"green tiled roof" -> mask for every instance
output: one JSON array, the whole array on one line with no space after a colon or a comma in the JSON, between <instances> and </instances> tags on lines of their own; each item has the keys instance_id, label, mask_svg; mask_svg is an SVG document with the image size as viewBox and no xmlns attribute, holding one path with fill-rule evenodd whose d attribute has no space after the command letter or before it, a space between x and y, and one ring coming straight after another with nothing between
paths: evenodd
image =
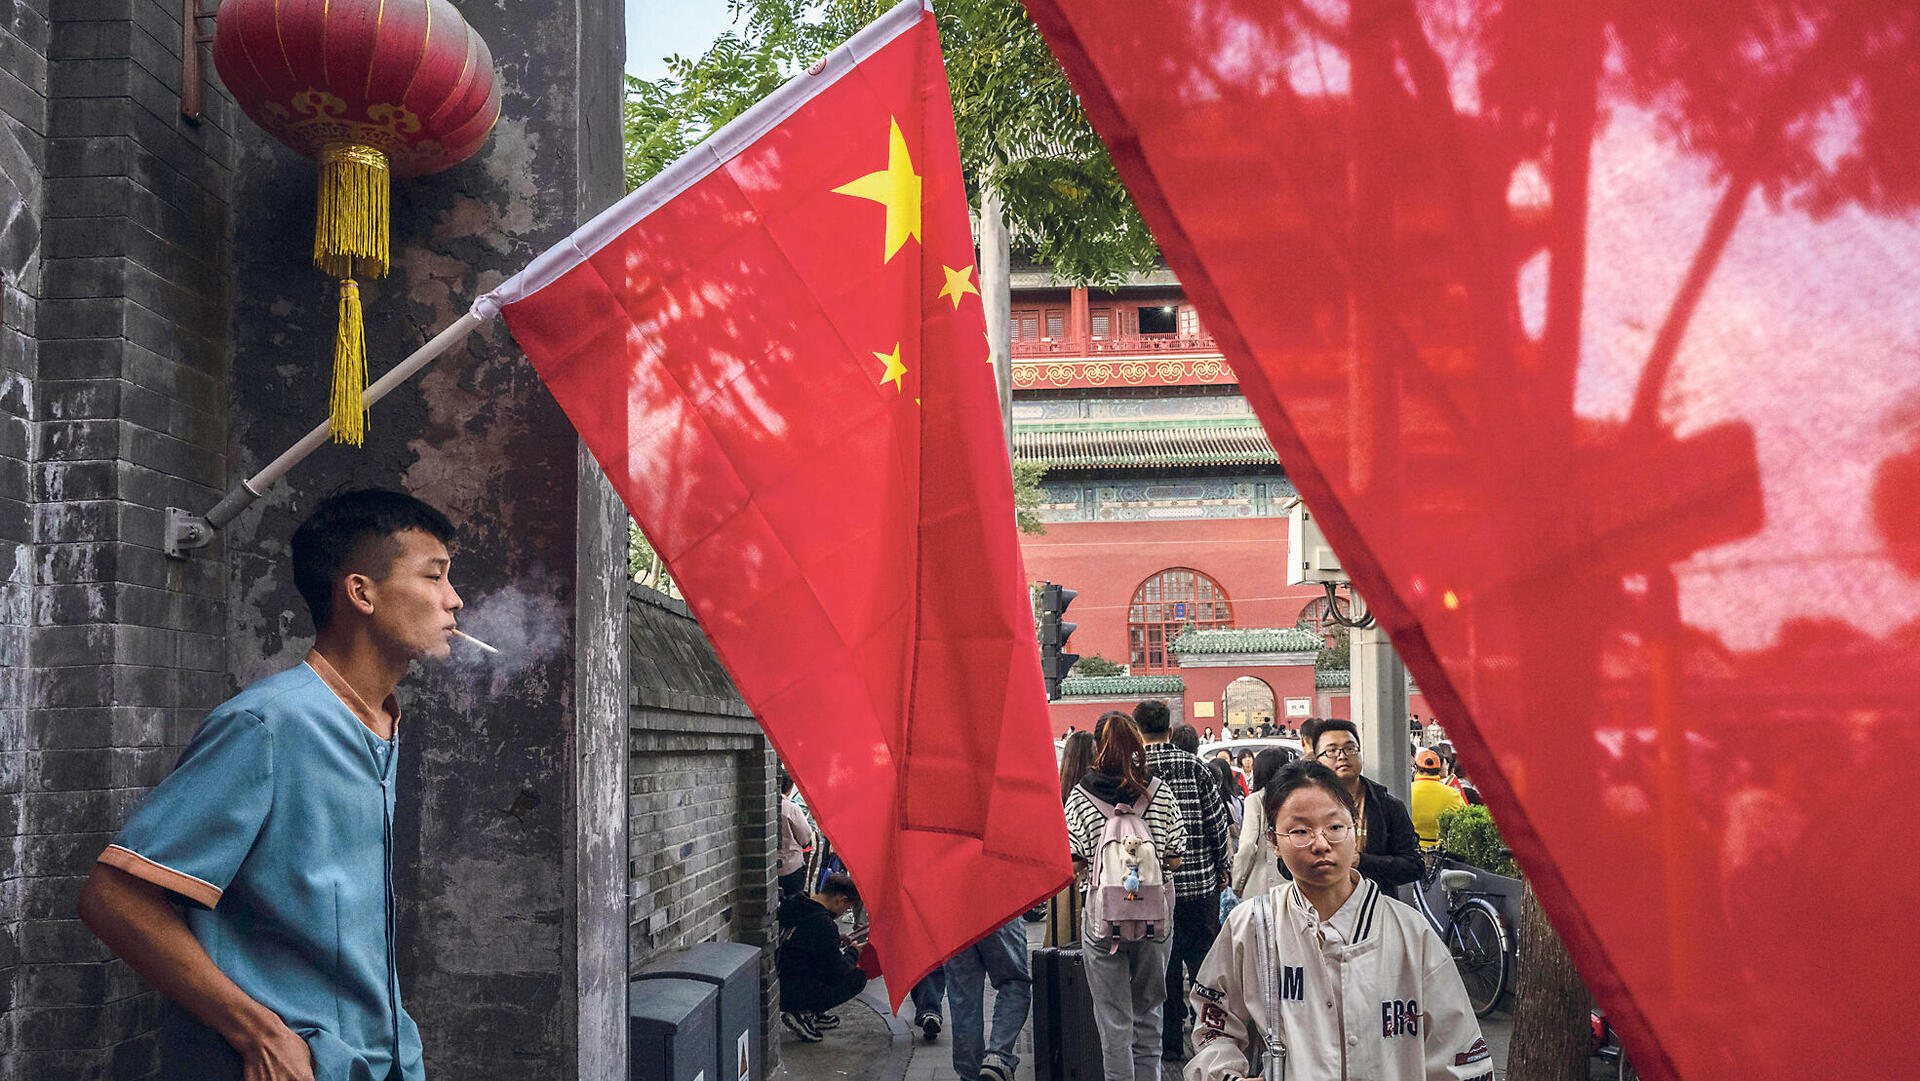
<instances>
[{"instance_id":1,"label":"green tiled roof","mask_svg":"<svg viewBox=\"0 0 1920 1081\"><path fill-rule=\"evenodd\" d=\"M1078 697L1099 696L1133 696L1184 693L1184 680L1178 675L1142 675L1126 676L1068 677L1061 682L1061 695Z\"/></svg>"},{"instance_id":2,"label":"green tiled roof","mask_svg":"<svg viewBox=\"0 0 1920 1081\"><path fill-rule=\"evenodd\" d=\"M1321 638L1311 632L1297 628L1244 629L1189 630L1173 641L1171 652L1193 654L1259 653L1318 651L1324 644Z\"/></svg>"},{"instance_id":3,"label":"green tiled roof","mask_svg":"<svg viewBox=\"0 0 1920 1081\"><path fill-rule=\"evenodd\" d=\"M1015 457L1043 464L1051 468L1096 468L1278 464L1278 460L1257 418L1223 418L1204 421L1168 421L1134 420L1121 424L1066 424L1016 425L1013 435Z\"/></svg>"},{"instance_id":4,"label":"green tiled roof","mask_svg":"<svg viewBox=\"0 0 1920 1081\"><path fill-rule=\"evenodd\" d=\"M1328 669L1315 671L1315 682L1316 688L1349 688L1351 681L1351 671L1346 669Z\"/></svg>"}]
</instances>

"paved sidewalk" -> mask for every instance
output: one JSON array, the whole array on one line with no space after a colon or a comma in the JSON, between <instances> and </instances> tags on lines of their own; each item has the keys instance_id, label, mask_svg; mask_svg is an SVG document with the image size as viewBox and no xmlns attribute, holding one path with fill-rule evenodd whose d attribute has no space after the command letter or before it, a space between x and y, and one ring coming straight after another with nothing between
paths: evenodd
<instances>
[{"instance_id":1,"label":"paved sidewalk","mask_svg":"<svg viewBox=\"0 0 1920 1081\"><path fill-rule=\"evenodd\" d=\"M875 980L857 997L834 1012L841 1020L840 1027L825 1034L825 1039L817 1044L801 1041L776 1022L782 1065L776 1076L784 1081L841 1081L848 1078L863 1081L900 1081L906 1073L910 1054L904 1027L889 1022L883 982Z\"/></svg>"},{"instance_id":2,"label":"paved sidewalk","mask_svg":"<svg viewBox=\"0 0 1920 1081\"><path fill-rule=\"evenodd\" d=\"M857 998L837 1011L843 1024L819 1044L803 1043L780 1027L782 1061L780 1081L961 1081L953 1071L950 1020L943 1007L941 1034L933 1041L925 1040L918 1029L911 1027L913 1008L910 1000L904 1000L900 1017L888 1013L885 981L876 979ZM1482 1027L1492 1051L1497 1081L1505 1081L1513 1015L1504 1009L1483 1020ZM1020 1060L1015 1081L1035 1081L1031 1016L1016 1045ZM1611 1065L1592 1059L1592 1081L1611 1081ZM1169 1063L1163 1069L1163 1081L1181 1081L1178 1065ZM1043 925L1029 926L1029 945L1039 945L1043 936ZM988 985L984 1012L990 1023L995 995Z\"/></svg>"}]
</instances>

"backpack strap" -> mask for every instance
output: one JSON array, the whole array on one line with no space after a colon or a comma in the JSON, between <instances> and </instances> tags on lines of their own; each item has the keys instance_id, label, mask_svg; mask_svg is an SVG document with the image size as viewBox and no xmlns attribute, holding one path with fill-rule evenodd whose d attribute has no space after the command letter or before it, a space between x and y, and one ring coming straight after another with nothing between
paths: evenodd
<instances>
[{"instance_id":1,"label":"backpack strap","mask_svg":"<svg viewBox=\"0 0 1920 1081\"><path fill-rule=\"evenodd\" d=\"M1116 813L1118 805L1103 800L1096 796L1082 783L1079 787L1082 792L1101 814L1105 818L1111 818ZM1134 812L1144 818L1146 809L1152 802L1161 782L1159 777L1153 777L1143 795L1136 800L1138 809ZM1131 803L1126 806L1135 806Z\"/></svg>"}]
</instances>

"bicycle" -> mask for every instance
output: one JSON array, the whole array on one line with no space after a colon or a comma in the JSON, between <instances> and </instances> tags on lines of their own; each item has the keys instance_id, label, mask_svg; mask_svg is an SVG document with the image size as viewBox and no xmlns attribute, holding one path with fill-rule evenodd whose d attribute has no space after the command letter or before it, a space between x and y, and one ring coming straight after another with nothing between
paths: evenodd
<instances>
[{"instance_id":1,"label":"bicycle","mask_svg":"<svg viewBox=\"0 0 1920 1081\"><path fill-rule=\"evenodd\" d=\"M1483 1017L1492 1012L1504 996L1510 977L1509 937L1498 908L1484 894L1470 889L1478 880L1473 871L1445 865L1456 860L1443 849L1437 848L1424 851L1425 871L1414 895L1415 905L1449 949L1461 977L1476 1017ZM1434 911L1425 894L1438 880L1448 899L1444 922Z\"/></svg>"}]
</instances>

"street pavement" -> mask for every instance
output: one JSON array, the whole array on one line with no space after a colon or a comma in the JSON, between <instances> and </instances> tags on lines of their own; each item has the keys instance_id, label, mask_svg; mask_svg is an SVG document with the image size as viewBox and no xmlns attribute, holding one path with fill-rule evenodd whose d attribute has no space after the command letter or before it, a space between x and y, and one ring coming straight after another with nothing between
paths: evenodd
<instances>
[{"instance_id":1,"label":"street pavement","mask_svg":"<svg viewBox=\"0 0 1920 1081\"><path fill-rule=\"evenodd\" d=\"M902 1003L903 1016L889 1014L884 980L873 980L859 997L837 1011L843 1024L819 1044L803 1043L781 1028L782 1081L837 1081L848 1078L876 1081L959 1081L951 1065L952 1047L949 1020L943 1013L941 1034L931 1042L910 1026L913 1010L910 1000ZM1493 1056L1496 1081L1505 1081L1513 1017L1503 1009L1482 1020L1482 1028ZM1035 1081L1030 1020L1016 1044L1020 1060L1014 1081ZM1611 1066L1595 1058L1590 1081L1612 1081ZM1045 925L1029 926L1029 946L1040 945ZM1180 1081L1179 1069L1173 1064L1164 1066L1163 1081ZM988 986L984 1011L990 1023L995 995Z\"/></svg>"}]
</instances>

